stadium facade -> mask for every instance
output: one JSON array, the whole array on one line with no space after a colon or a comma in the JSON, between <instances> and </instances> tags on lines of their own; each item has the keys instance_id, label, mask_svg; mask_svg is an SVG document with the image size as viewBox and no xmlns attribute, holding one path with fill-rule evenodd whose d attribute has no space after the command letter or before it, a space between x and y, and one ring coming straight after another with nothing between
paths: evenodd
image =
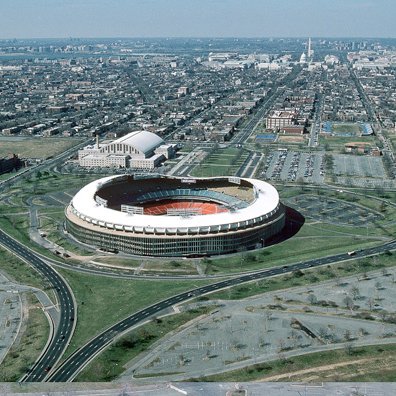
<instances>
[{"instance_id":1,"label":"stadium facade","mask_svg":"<svg viewBox=\"0 0 396 396\"><path fill-rule=\"evenodd\" d=\"M169 176L149 175L122 175L103 178L90 183L81 189L73 198L66 210L66 230L78 240L86 244L109 251L121 251L135 255L171 257L184 256L189 257L222 254L261 247L282 230L285 223L285 211L276 189L266 182L253 179L230 177L200 178L178 178Z\"/></svg>"}]
</instances>

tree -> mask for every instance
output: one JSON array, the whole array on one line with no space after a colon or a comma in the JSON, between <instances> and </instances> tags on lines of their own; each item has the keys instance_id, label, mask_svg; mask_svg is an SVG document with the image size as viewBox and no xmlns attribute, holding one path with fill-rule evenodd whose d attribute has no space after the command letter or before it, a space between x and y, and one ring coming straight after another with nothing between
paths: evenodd
<instances>
[{"instance_id":1,"label":"tree","mask_svg":"<svg viewBox=\"0 0 396 396\"><path fill-rule=\"evenodd\" d=\"M351 297L347 296L346 296L343 301L346 307L347 308L352 310L354 306L354 303Z\"/></svg>"},{"instance_id":2,"label":"tree","mask_svg":"<svg viewBox=\"0 0 396 396\"><path fill-rule=\"evenodd\" d=\"M368 306L370 310L372 310L374 306L375 302L373 298L371 296L367 301Z\"/></svg>"},{"instance_id":3,"label":"tree","mask_svg":"<svg viewBox=\"0 0 396 396\"><path fill-rule=\"evenodd\" d=\"M297 342L299 338L299 335L296 330L292 329L290 333L290 338L293 342L293 347L296 348L297 346Z\"/></svg>"},{"instance_id":4,"label":"tree","mask_svg":"<svg viewBox=\"0 0 396 396\"><path fill-rule=\"evenodd\" d=\"M350 291L353 299L354 300L355 300L359 298L360 296L360 292L359 288L355 285L353 286L352 287Z\"/></svg>"},{"instance_id":5,"label":"tree","mask_svg":"<svg viewBox=\"0 0 396 396\"><path fill-rule=\"evenodd\" d=\"M326 339L328 335L327 329L323 327L322 326L319 330L318 334L321 339Z\"/></svg>"},{"instance_id":6,"label":"tree","mask_svg":"<svg viewBox=\"0 0 396 396\"><path fill-rule=\"evenodd\" d=\"M361 336L364 336L369 334L369 333L365 328L361 327L360 329L359 327L359 332Z\"/></svg>"},{"instance_id":7,"label":"tree","mask_svg":"<svg viewBox=\"0 0 396 396\"><path fill-rule=\"evenodd\" d=\"M388 316L388 312L385 310L381 310L379 313L380 316L382 321L385 321L386 320Z\"/></svg>"},{"instance_id":8,"label":"tree","mask_svg":"<svg viewBox=\"0 0 396 396\"><path fill-rule=\"evenodd\" d=\"M385 193L384 187L380 185L376 185L375 187L375 191L378 196L383 197Z\"/></svg>"},{"instance_id":9,"label":"tree","mask_svg":"<svg viewBox=\"0 0 396 396\"><path fill-rule=\"evenodd\" d=\"M179 366L184 366L186 362L185 358L182 354L180 355L179 356Z\"/></svg>"},{"instance_id":10,"label":"tree","mask_svg":"<svg viewBox=\"0 0 396 396\"><path fill-rule=\"evenodd\" d=\"M350 330L348 329L346 329L344 333L344 338L347 342L348 341L352 340L352 335Z\"/></svg>"},{"instance_id":11,"label":"tree","mask_svg":"<svg viewBox=\"0 0 396 396\"><path fill-rule=\"evenodd\" d=\"M351 356L354 352L353 348L353 344L349 342L347 344L346 342L344 349L347 355Z\"/></svg>"},{"instance_id":12,"label":"tree","mask_svg":"<svg viewBox=\"0 0 396 396\"><path fill-rule=\"evenodd\" d=\"M334 164L334 160L333 156L329 154L325 154L323 157L325 167L327 171L332 173L333 172Z\"/></svg>"},{"instance_id":13,"label":"tree","mask_svg":"<svg viewBox=\"0 0 396 396\"><path fill-rule=\"evenodd\" d=\"M308 299L308 300L311 305L315 305L317 302L317 297L313 294L309 294Z\"/></svg>"},{"instance_id":14,"label":"tree","mask_svg":"<svg viewBox=\"0 0 396 396\"><path fill-rule=\"evenodd\" d=\"M277 343L278 345L278 352L280 352L284 351L286 347L285 340L281 338L282 339L279 339Z\"/></svg>"},{"instance_id":15,"label":"tree","mask_svg":"<svg viewBox=\"0 0 396 396\"><path fill-rule=\"evenodd\" d=\"M386 211L386 203L383 201L382 201L379 207L379 211L383 213L384 212Z\"/></svg>"},{"instance_id":16,"label":"tree","mask_svg":"<svg viewBox=\"0 0 396 396\"><path fill-rule=\"evenodd\" d=\"M368 274L365 270L365 272L363 272L362 276L362 280L368 280Z\"/></svg>"}]
</instances>

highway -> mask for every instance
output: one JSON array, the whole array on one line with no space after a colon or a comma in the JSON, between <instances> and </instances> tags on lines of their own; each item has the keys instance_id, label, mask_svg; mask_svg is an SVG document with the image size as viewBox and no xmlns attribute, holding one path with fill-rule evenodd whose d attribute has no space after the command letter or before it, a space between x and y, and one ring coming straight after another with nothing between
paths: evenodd
<instances>
[{"instance_id":1,"label":"highway","mask_svg":"<svg viewBox=\"0 0 396 396\"><path fill-rule=\"evenodd\" d=\"M50 158L37 165L26 168L23 170L0 182L0 190L6 187L10 187L13 183L17 182L20 178L29 176L30 174L50 168L64 162L78 150L91 143L95 140L91 138L79 144L68 149L57 156L53 158Z\"/></svg>"},{"instance_id":2,"label":"highway","mask_svg":"<svg viewBox=\"0 0 396 396\"><path fill-rule=\"evenodd\" d=\"M299 75L300 71L298 68L285 76L278 84L277 88L268 94L266 98L265 102L261 103L247 122L241 129L229 142L237 145L246 143L248 139L253 132L258 123L267 115L276 99L283 93L285 89L283 85L290 81L295 79Z\"/></svg>"},{"instance_id":3,"label":"highway","mask_svg":"<svg viewBox=\"0 0 396 396\"><path fill-rule=\"evenodd\" d=\"M324 97L322 94L318 94L318 96L316 99L315 108L315 112L312 121L311 127L308 144L308 147L316 147L319 145L318 140L321 127L321 116L323 104Z\"/></svg>"},{"instance_id":4,"label":"highway","mask_svg":"<svg viewBox=\"0 0 396 396\"><path fill-rule=\"evenodd\" d=\"M287 266L273 268L232 278L184 292L159 302L143 309L133 314L110 327L95 337L85 345L79 349L58 367L53 374L49 376L48 380L54 382L63 382L72 381L85 365L94 358L97 354L114 340L114 338L143 322L167 308L193 298L207 294L218 290L248 282L268 278L273 276L292 272L296 270L303 270L308 268L315 267L357 258L361 258L372 255L396 249L396 239L380 246L357 251L353 256L343 253L331 256L314 259Z\"/></svg>"},{"instance_id":5,"label":"highway","mask_svg":"<svg viewBox=\"0 0 396 396\"><path fill-rule=\"evenodd\" d=\"M53 334L49 342L39 358L36 362L21 379L22 382L37 382L44 381L52 369L57 363L69 343L73 333L75 325L75 321L76 309L72 293L66 281L48 264L31 251L2 231L0 229L0 244L8 250L29 264L45 278L49 284L53 287L56 294L60 313L60 321L55 334Z\"/></svg>"},{"instance_id":6,"label":"highway","mask_svg":"<svg viewBox=\"0 0 396 396\"><path fill-rule=\"evenodd\" d=\"M232 138L230 142L237 145L246 143L246 142L252 133L259 122L266 116L270 109L273 103L283 90L279 88L273 93L269 94L269 96L265 102L259 105L259 108L255 112L250 119L238 133Z\"/></svg>"}]
</instances>

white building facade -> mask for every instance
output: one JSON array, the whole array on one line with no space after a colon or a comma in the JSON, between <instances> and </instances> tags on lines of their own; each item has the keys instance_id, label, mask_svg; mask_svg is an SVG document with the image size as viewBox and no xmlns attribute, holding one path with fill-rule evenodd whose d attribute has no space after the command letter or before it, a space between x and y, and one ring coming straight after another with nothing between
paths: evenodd
<instances>
[{"instance_id":1,"label":"white building facade","mask_svg":"<svg viewBox=\"0 0 396 396\"><path fill-rule=\"evenodd\" d=\"M114 141L99 144L98 140L95 145L88 145L78 152L79 165L83 167L109 167L124 168L153 169L167 159L173 157L176 150L176 145L165 144L164 140L157 135L147 131L134 131Z\"/></svg>"}]
</instances>

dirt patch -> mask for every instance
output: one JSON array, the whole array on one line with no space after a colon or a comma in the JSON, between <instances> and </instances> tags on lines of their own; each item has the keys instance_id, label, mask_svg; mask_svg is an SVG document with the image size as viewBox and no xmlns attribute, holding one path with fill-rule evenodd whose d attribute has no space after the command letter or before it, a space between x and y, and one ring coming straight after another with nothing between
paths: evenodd
<instances>
[{"instance_id":1,"label":"dirt patch","mask_svg":"<svg viewBox=\"0 0 396 396\"><path fill-rule=\"evenodd\" d=\"M303 143L305 140L304 136L297 136L279 135L278 141L282 142L291 143Z\"/></svg>"},{"instance_id":2,"label":"dirt patch","mask_svg":"<svg viewBox=\"0 0 396 396\"><path fill-rule=\"evenodd\" d=\"M365 363L373 359L360 359L358 360L350 361L321 366L317 367L313 367L308 369L300 370L292 372L277 375L268 377L258 380L260 382L272 382L281 380L285 379L289 379L296 376L328 371L333 370L337 368Z\"/></svg>"},{"instance_id":3,"label":"dirt patch","mask_svg":"<svg viewBox=\"0 0 396 396\"><path fill-rule=\"evenodd\" d=\"M82 139L76 138L42 138L34 137L21 140L6 141L1 140L0 155L2 157L7 155L10 153L17 153L20 157L31 158L47 158L58 154L83 141Z\"/></svg>"}]
</instances>

